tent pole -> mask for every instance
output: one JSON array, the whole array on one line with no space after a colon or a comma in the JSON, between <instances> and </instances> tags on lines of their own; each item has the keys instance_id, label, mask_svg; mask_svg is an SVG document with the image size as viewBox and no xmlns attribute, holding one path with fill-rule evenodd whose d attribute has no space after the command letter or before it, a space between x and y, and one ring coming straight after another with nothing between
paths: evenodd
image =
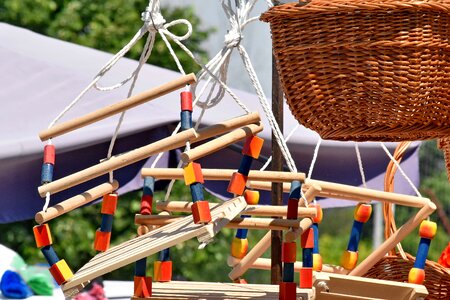
<instances>
[{"instance_id":1,"label":"tent pole","mask_svg":"<svg viewBox=\"0 0 450 300\"><path fill-rule=\"evenodd\" d=\"M282 280L282 264L281 260L282 244L282 231L273 230L271 236L271 284L279 284ZM281 131L283 131L283 92L281 88L278 74L275 63L275 58L272 53L272 108L275 119L279 126ZM281 151L272 132L272 171L283 171L283 163ZM271 198L271 205L282 205L283 189L282 183L272 183ZM274 6L275 5L279 4L278 1L273 1Z\"/></svg>"}]
</instances>

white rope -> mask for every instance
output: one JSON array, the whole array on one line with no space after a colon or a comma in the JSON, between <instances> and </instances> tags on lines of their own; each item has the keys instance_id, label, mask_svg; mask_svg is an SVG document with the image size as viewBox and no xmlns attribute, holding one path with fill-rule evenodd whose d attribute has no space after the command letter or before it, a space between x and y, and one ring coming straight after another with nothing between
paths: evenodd
<instances>
[{"instance_id":1,"label":"white rope","mask_svg":"<svg viewBox=\"0 0 450 300\"><path fill-rule=\"evenodd\" d=\"M321 145L322 139L320 136L315 147L312 160L310 166L307 177L307 179L310 179L312 175L313 170L315 166L316 161L318 156L319 149Z\"/></svg>"},{"instance_id":2,"label":"white rope","mask_svg":"<svg viewBox=\"0 0 450 300\"><path fill-rule=\"evenodd\" d=\"M380 144L382 148L391 160L396 166L402 175L408 183L412 188L415 193L416 193L418 197L422 197L421 193L419 191L413 183L412 181L403 170L400 165L398 161L393 157L387 148L384 144L385 143L380 142Z\"/></svg>"},{"instance_id":3,"label":"white rope","mask_svg":"<svg viewBox=\"0 0 450 300\"><path fill-rule=\"evenodd\" d=\"M42 209L42 211L46 212L50 202L50 192L47 192L45 197L45 201L44 205Z\"/></svg>"},{"instance_id":4,"label":"white rope","mask_svg":"<svg viewBox=\"0 0 450 300\"><path fill-rule=\"evenodd\" d=\"M358 143L356 141L354 144L357 158L359 169L361 176L362 181L364 188L367 188L366 180L361 155L359 149Z\"/></svg>"}]
</instances>

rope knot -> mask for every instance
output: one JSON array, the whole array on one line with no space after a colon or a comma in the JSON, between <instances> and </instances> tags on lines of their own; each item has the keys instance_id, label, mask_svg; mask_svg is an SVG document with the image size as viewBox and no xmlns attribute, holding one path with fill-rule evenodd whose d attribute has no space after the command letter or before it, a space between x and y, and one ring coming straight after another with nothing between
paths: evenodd
<instances>
[{"instance_id":1,"label":"rope knot","mask_svg":"<svg viewBox=\"0 0 450 300\"><path fill-rule=\"evenodd\" d=\"M239 31L235 29L232 29L228 31L229 32L225 35L224 42L224 43L227 48L232 48L237 47L240 43L243 37L242 33Z\"/></svg>"},{"instance_id":2,"label":"rope knot","mask_svg":"<svg viewBox=\"0 0 450 300\"><path fill-rule=\"evenodd\" d=\"M161 29L164 28L166 21L162 15L159 10L154 9L153 11L149 5L141 15L142 22L143 20L147 26L148 30L153 32L157 32Z\"/></svg>"}]
</instances>

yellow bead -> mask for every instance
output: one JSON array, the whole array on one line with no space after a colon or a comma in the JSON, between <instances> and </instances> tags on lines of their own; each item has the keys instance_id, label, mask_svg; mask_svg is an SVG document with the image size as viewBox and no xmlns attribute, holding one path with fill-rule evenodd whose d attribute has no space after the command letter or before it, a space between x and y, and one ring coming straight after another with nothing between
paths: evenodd
<instances>
[{"instance_id":1,"label":"yellow bead","mask_svg":"<svg viewBox=\"0 0 450 300\"><path fill-rule=\"evenodd\" d=\"M62 259L50 267L49 270L58 285L60 285L64 283L74 276L71 270L64 259Z\"/></svg>"},{"instance_id":2,"label":"yellow bead","mask_svg":"<svg viewBox=\"0 0 450 300\"><path fill-rule=\"evenodd\" d=\"M231 249L231 255L236 258L242 258L246 255L248 248L248 240L246 239L242 239L235 237L232 242Z\"/></svg>"},{"instance_id":3,"label":"yellow bead","mask_svg":"<svg viewBox=\"0 0 450 300\"><path fill-rule=\"evenodd\" d=\"M416 268L412 268L409 273L408 276L408 282L411 283L418 284L422 284L425 278L425 271L422 269Z\"/></svg>"},{"instance_id":4,"label":"yellow bead","mask_svg":"<svg viewBox=\"0 0 450 300\"><path fill-rule=\"evenodd\" d=\"M316 203L318 204L310 204L309 207L315 207L317 211L317 216L312 218L314 224L315 223L320 224L322 222L323 218L323 211L320 205L320 204Z\"/></svg>"},{"instance_id":5,"label":"yellow bead","mask_svg":"<svg viewBox=\"0 0 450 300\"><path fill-rule=\"evenodd\" d=\"M256 191L247 189L244 193L244 197L248 205L257 205L259 202L260 196L259 191Z\"/></svg>"},{"instance_id":6,"label":"yellow bead","mask_svg":"<svg viewBox=\"0 0 450 300\"><path fill-rule=\"evenodd\" d=\"M355 252L346 250L343 255L342 260L342 267L346 269L347 270L353 270L355 267L357 263L358 259L358 252Z\"/></svg>"},{"instance_id":7,"label":"yellow bead","mask_svg":"<svg viewBox=\"0 0 450 300\"><path fill-rule=\"evenodd\" d=\"M359 203L355 208L354 214L354 218L355 220L360 222L365 223L369 220L372 212L372 206L369 204Z\"/></svg>"},{"instance_id":8,"label":"yellow bead","mask_svg":"<svg viewBox=\"0 0 450 300\"><path fill-rule=\"evenodd\" d=\"M421 222L419 230L419 235L423 238L433 239L436 234L437 230L437 224L434 222L425 220Z\"/></svg>"},{"instance_id":9,"label":"yellow bead","mask_svg":"<svg viewBox=\"0 0 450 300\"><path fill-rule=\"evenodd\" d=\"M184 173L183 171L185 183L186 185L190 185L195 182L204 183L203 174L202 175L201 165L198 163L191 162L186 166L184 168Z\"/></svg>"},{"instance_id":10,"label":"yellow bead","mask_svg":"<svg viewBox=\"0 0 450 300\"><path fill-rule=\"evenodd\" d=\"M323 261L321 255L318 253L314 253L313 256L313 270L316 271L321 271L323 266Z\"/></svg>"}]
</instances>

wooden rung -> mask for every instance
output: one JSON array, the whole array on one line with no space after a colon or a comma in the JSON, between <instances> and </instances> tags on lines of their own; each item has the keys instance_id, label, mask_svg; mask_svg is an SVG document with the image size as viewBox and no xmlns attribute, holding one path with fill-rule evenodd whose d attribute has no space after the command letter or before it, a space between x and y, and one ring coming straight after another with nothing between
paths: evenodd
<instances>
[{"instance_id":1,"label":"wooden rung","mask_svg":"<svg viewBox=\"0 0 450 300\"><path fill-rule=\"evenodd\" d=\"M305 177L305 173L295 173L276 171L262 171L250 170L248 178L250 180L254 180L272 182L290 182L294 180L304 181ZM183 179L183 170L174 168L143 168L141 171L141 177L151 176L159 179L174 179L179 180ZM225 181L229 181L236 170L228 169L202 169L203 176L205 180Z\"/></svg>"},{"instance_id":2,"label":"wooden rung","mask_svg":"<svg viewBox=\"0 0 450 300\"><path fill-rule=\"evenodd\" d=\"M64 190L102 175L114 170L118 169L146 158L159 153L183 147L188 140L192 143L199 142L212 137L246 125L253 122L259 122L260 118L257 112L238 117L233 119L227 120L217 124L200 129L196 133L194 129L189 129L150 144L111 158L98 164L47 184L43 185L38 188L39 193L43 198L47 192L54 193ZM182 169L178 169L180 170L182 175Z\"/></svg>"},{"instance_id":3,"label":"wooden rung","mask_svg":"<svg viewBox=\"0 0 450 300\"><path fill-rule=\"evenodd\" d=\"M243 218L237 217L230 221L225 227L229 228L244 229L254 229L277 230L288 230L291 228L300 228L300 222L302 221L296 220L281 219L265 218ZM142 224L147 225L162 226L176 222L184 217L173 216L145 215L137 214L135 217L135 223L140 225Z\"/></svg>"},{"instance_id":4,"label":"wooden rung","mask_svg":"<svg viewBox=\"0 0 450 300\"><path fill-rule=\"evenodd\" d=\"M248 136L257 134L263 130L263 126L260 124L251 124L244 127L235 130L217 138L211 141L196 147L192 149L181 154L181 160L186 164L208 155L235 143L240 140L244 139Z\"/></svg>"},{"instance_id":5,"label":"wooden rung","mask_svg":"<svg viewBox=\"0 0 450 300\"><path fill-rule=\"evenodd\" d=\"M97 110L85 115L56 125L39 133L39 138L43 141L50 139L77 129L127 110L137 106L181 88L188 84L196 83L196 77L192 72L191 74L185 75L157 87L141 93L106 107Z\"/></svg>"},{"instance_id":6,"label":"wooden rung","mask_svg":"<svg viewBox=\"0 0 450 300\"><path fill-rule=\"evenodd\" d=\"M273 217L286 217L287 211L287 206L256 205L248 205L242 213L244 215L260 216ZM156 205L157 209L162 211L179 212L191 212L192 202L176 201L168 201L166 202L158 202ZM316 208L312 208L298 207L298 213L299 217L315 217L317 212ZM209 203L211 209L219 205L218 203Z\"/></svg>"},{"instance_id":7,"label":"wooden rung","mask_svg":"<svg viewBox=\"0 0 450 300\"><path fill-rule=\"evenodd\" d=\"M271 259L267 258L259 258L252 264L251 268L254 269L267 270L271 270ZM343 268L339 266L322 265L322 272L332 273L343 274L348 274L348 271ZM302 268L302 262L298 261L294 263L294 271L297 272Z\"/></svg>"},{"instance_id":8,"label":"wooden rung","mask_svg":"<svg viewBox=\"0 0 450 300\"><path fill-rule=\"evenodd\" d=\"M73 197L61 202L54 206L48 208L45 212L43 210L35 214L35 220L39 225L64 214L93 201L103 196L103 195L111 193L119 188L119 183L115 180L111 183L104 183L91 189L90 189L83 193Z\"/></svg>"}]
</instances>

